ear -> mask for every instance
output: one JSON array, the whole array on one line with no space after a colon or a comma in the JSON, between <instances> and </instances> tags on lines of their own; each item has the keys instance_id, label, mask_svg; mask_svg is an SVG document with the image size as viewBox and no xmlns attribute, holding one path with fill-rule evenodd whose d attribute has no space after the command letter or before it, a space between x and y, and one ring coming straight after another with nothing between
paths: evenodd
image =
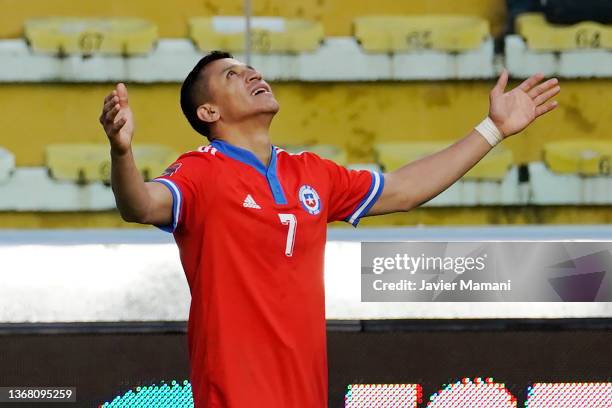
<instances>
[{"instance_id":1,"label":"ear","mask_svg":"<svg viewBox=\"0 0 612 408\"><path fill-rule=\"evenodd\" d=\"M197 110L197 115L199 119L205 122L210 123L216 122L220 116L219 110L216 106L209 103L204 104L199 106Z\"/></svg>"}]
</instances>

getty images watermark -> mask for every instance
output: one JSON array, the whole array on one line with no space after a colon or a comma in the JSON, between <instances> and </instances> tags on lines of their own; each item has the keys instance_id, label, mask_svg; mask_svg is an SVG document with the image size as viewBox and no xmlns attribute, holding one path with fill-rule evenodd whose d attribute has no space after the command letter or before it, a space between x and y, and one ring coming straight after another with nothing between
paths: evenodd
<instances>
[{"instance_id":1,"label":"getty images watermark","mask_svg":"<svg viewBox=\"0 0 612 408\"><path fill-rule=\"evenodd\" d=\"M404 242L400 243L380 242L362 243L361 260L361 279L362 301L371 302L487 302L496 301L519 302L612 302L612 242L539 242Z\"/></svg>"}]
</instances>

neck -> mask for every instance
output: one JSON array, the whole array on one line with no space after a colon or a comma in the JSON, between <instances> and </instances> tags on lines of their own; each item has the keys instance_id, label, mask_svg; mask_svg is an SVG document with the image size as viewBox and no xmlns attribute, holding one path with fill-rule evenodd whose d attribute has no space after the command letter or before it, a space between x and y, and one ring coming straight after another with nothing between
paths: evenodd
<instances>
[{"instance_id":1,"label":"neck","mask_svg":"<svg viewBox=\"0 0 612 408\"><path fill-rule=\"evenodd\" d=\"M236 146L252 152L265 166L268 166L271 156L271 144L269 134L269 128L271 120L263 121L262 118L254 118L251 120L244 120L239 123L229 124L219 123L215 130L215 138L222 140Z\"/></svg>"}]
</instances>

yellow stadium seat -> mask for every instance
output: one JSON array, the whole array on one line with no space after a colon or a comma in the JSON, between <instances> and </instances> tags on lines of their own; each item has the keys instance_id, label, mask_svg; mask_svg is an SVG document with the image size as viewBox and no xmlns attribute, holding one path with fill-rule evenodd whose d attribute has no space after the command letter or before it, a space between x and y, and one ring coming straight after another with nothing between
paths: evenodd
<instances>
[{"instance_id":1,"label":"yellow stadium seat","mask_svg":"<svg viewBox=\"0 0 612 408\"><path fill-rule=\"evenodd\" d=\"M354 34L365 51L385 53L428 49L444 51L465 51L479 48L483 42L490 34L489 24L487 20L476 16L444 15L419 15L417 16L371 16L356 18L354 22Z\"/></svg>"},{"instance_id":2,"label":"yellow stadium seat","mask_svg":"<svg viewBox=\"0 0 612 408\"><path fill-rule=\"evenodd\" d=\"M377 160L385 171L393 171L406 164L441 150L454 143L449 141L447 142L395 142L379 143L375 145L375 149ZM464 180L490 180L501 181L506 175L513 162L513 156L511 151L505 149L501 146L497 146L463 177Z\"/></svg>"},{"instance_id":3,"label":"yellow stadium seat","mask_svg":"<svg viewBox=\"0 0 612 408\"><path fill-rule=\"evenodd\" d=\"M313 152L323 158L329 159L341 165L345 166L347 163L347 155L346 151L337 146L333 145L324 145L284 145L280 147L287 151L291 153L299 153L305 151Z\"/></svg>"},{"instance_id":4,"label":"yellow stadium seat","mask_svg":"<svg viewBox=\"0 0 612 408\"><path fill-rule=\"evenodd\" d=\"M595 48L612 49L612 25L606 25L590 21L581 22L573 25L557 25L548 23L542 13L526 13L518 16L515 23L517 33L524 37L529 48L536 51L559 51L580 49L587 48Z\"/></svg>"},{"instance_id":5,"label":"yellow stadium seat","mask_svg":"<svg viewBox=\"0 0 612 408\"><path fill-rule=\"evenodd\" d=\"M72 181L81 184L101 181L107 184L110 180L110 156L108 144L53 144L45 147L45 161L52 177L58 180ZM173 150L165 146L152 144L133 145L133 151L137 166L146 181L160 175L178 156Z\"/></svg>"},{"instance_id":6,"label":"yellow stadium seat","mask_svg":"<svg viewBox=\"0 0 612 408\"><path fill-rule=\"evenodd\" d=\"M25 35L34 52L74 55L89 55L94 54L117 55L125 55L129 56L150 53L158 36L156 25L146 20L134 18L85 18L57 17L55 18L39 18L27 20L24 27Z\"/></svg>"},{"instance_id":7,"label":"yellow stadium seat","mask_svg":"<svg viewBox=\"0 0 612 408\"><path fill-rule=\"evenodd\" d=\"M568 140L564 141L553 142L545 144L543 149L544 161L553 172L565 174L576 174L584 176L609 175L612 173L612 142L608 141L592 140Z\"/></svg>"},{"instance_id":8,"label":"yellow stadium seat","mask_svg":"<svg viewBox=\"0 0 612 408\"><path fill-rule=\"evenodd\" d=\"M318 22L302 19L292 19L265 17L253 17L251 28L251 50L256 53L297 53L313 51L317 49L324 38L323 25ZM241 17L227 16L207 18L203 17L190 18L189 23L189 32L192 39L201 51L209 51L215 49L227 50L231 52L245 52L244 19Z\"/></svg>"}]
</instances>

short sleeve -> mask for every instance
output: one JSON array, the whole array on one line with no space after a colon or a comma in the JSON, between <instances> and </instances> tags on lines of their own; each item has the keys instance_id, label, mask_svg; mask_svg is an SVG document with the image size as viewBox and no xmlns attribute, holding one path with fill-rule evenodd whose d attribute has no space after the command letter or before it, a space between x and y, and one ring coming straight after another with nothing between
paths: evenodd
<instances>
[{"instance_id":1,"label":"short sleeve","mask_svg":"<svg viewBox=\"0 0 612 408\"><path fill-rule=\"evenodd\" d=\"M330 182L328 222L342 220L352 224L355 228L362 217L366 215L379 198L384 186L384 176L379 172L367 170L350 170L329 160L322 159L326 166L329 174Z\"/></svg>"},{"instance_id":2,"label":"short sleeve","mask_svg":"<svg viewBox=\"0 0 612 408\"><path fill-rule=\"evenodd\" d=\"M198 161L196 157L183 155L170 165L160 176L153 179L152 181L160 183L167 187L172 195L173 200L172 213L172 222L167 225L155 225L164 231L172 233L180 229L183 225L187 224L195 211L194 209L197 203L198 186L197 171Z\"/></svg>"}]
</instances>

